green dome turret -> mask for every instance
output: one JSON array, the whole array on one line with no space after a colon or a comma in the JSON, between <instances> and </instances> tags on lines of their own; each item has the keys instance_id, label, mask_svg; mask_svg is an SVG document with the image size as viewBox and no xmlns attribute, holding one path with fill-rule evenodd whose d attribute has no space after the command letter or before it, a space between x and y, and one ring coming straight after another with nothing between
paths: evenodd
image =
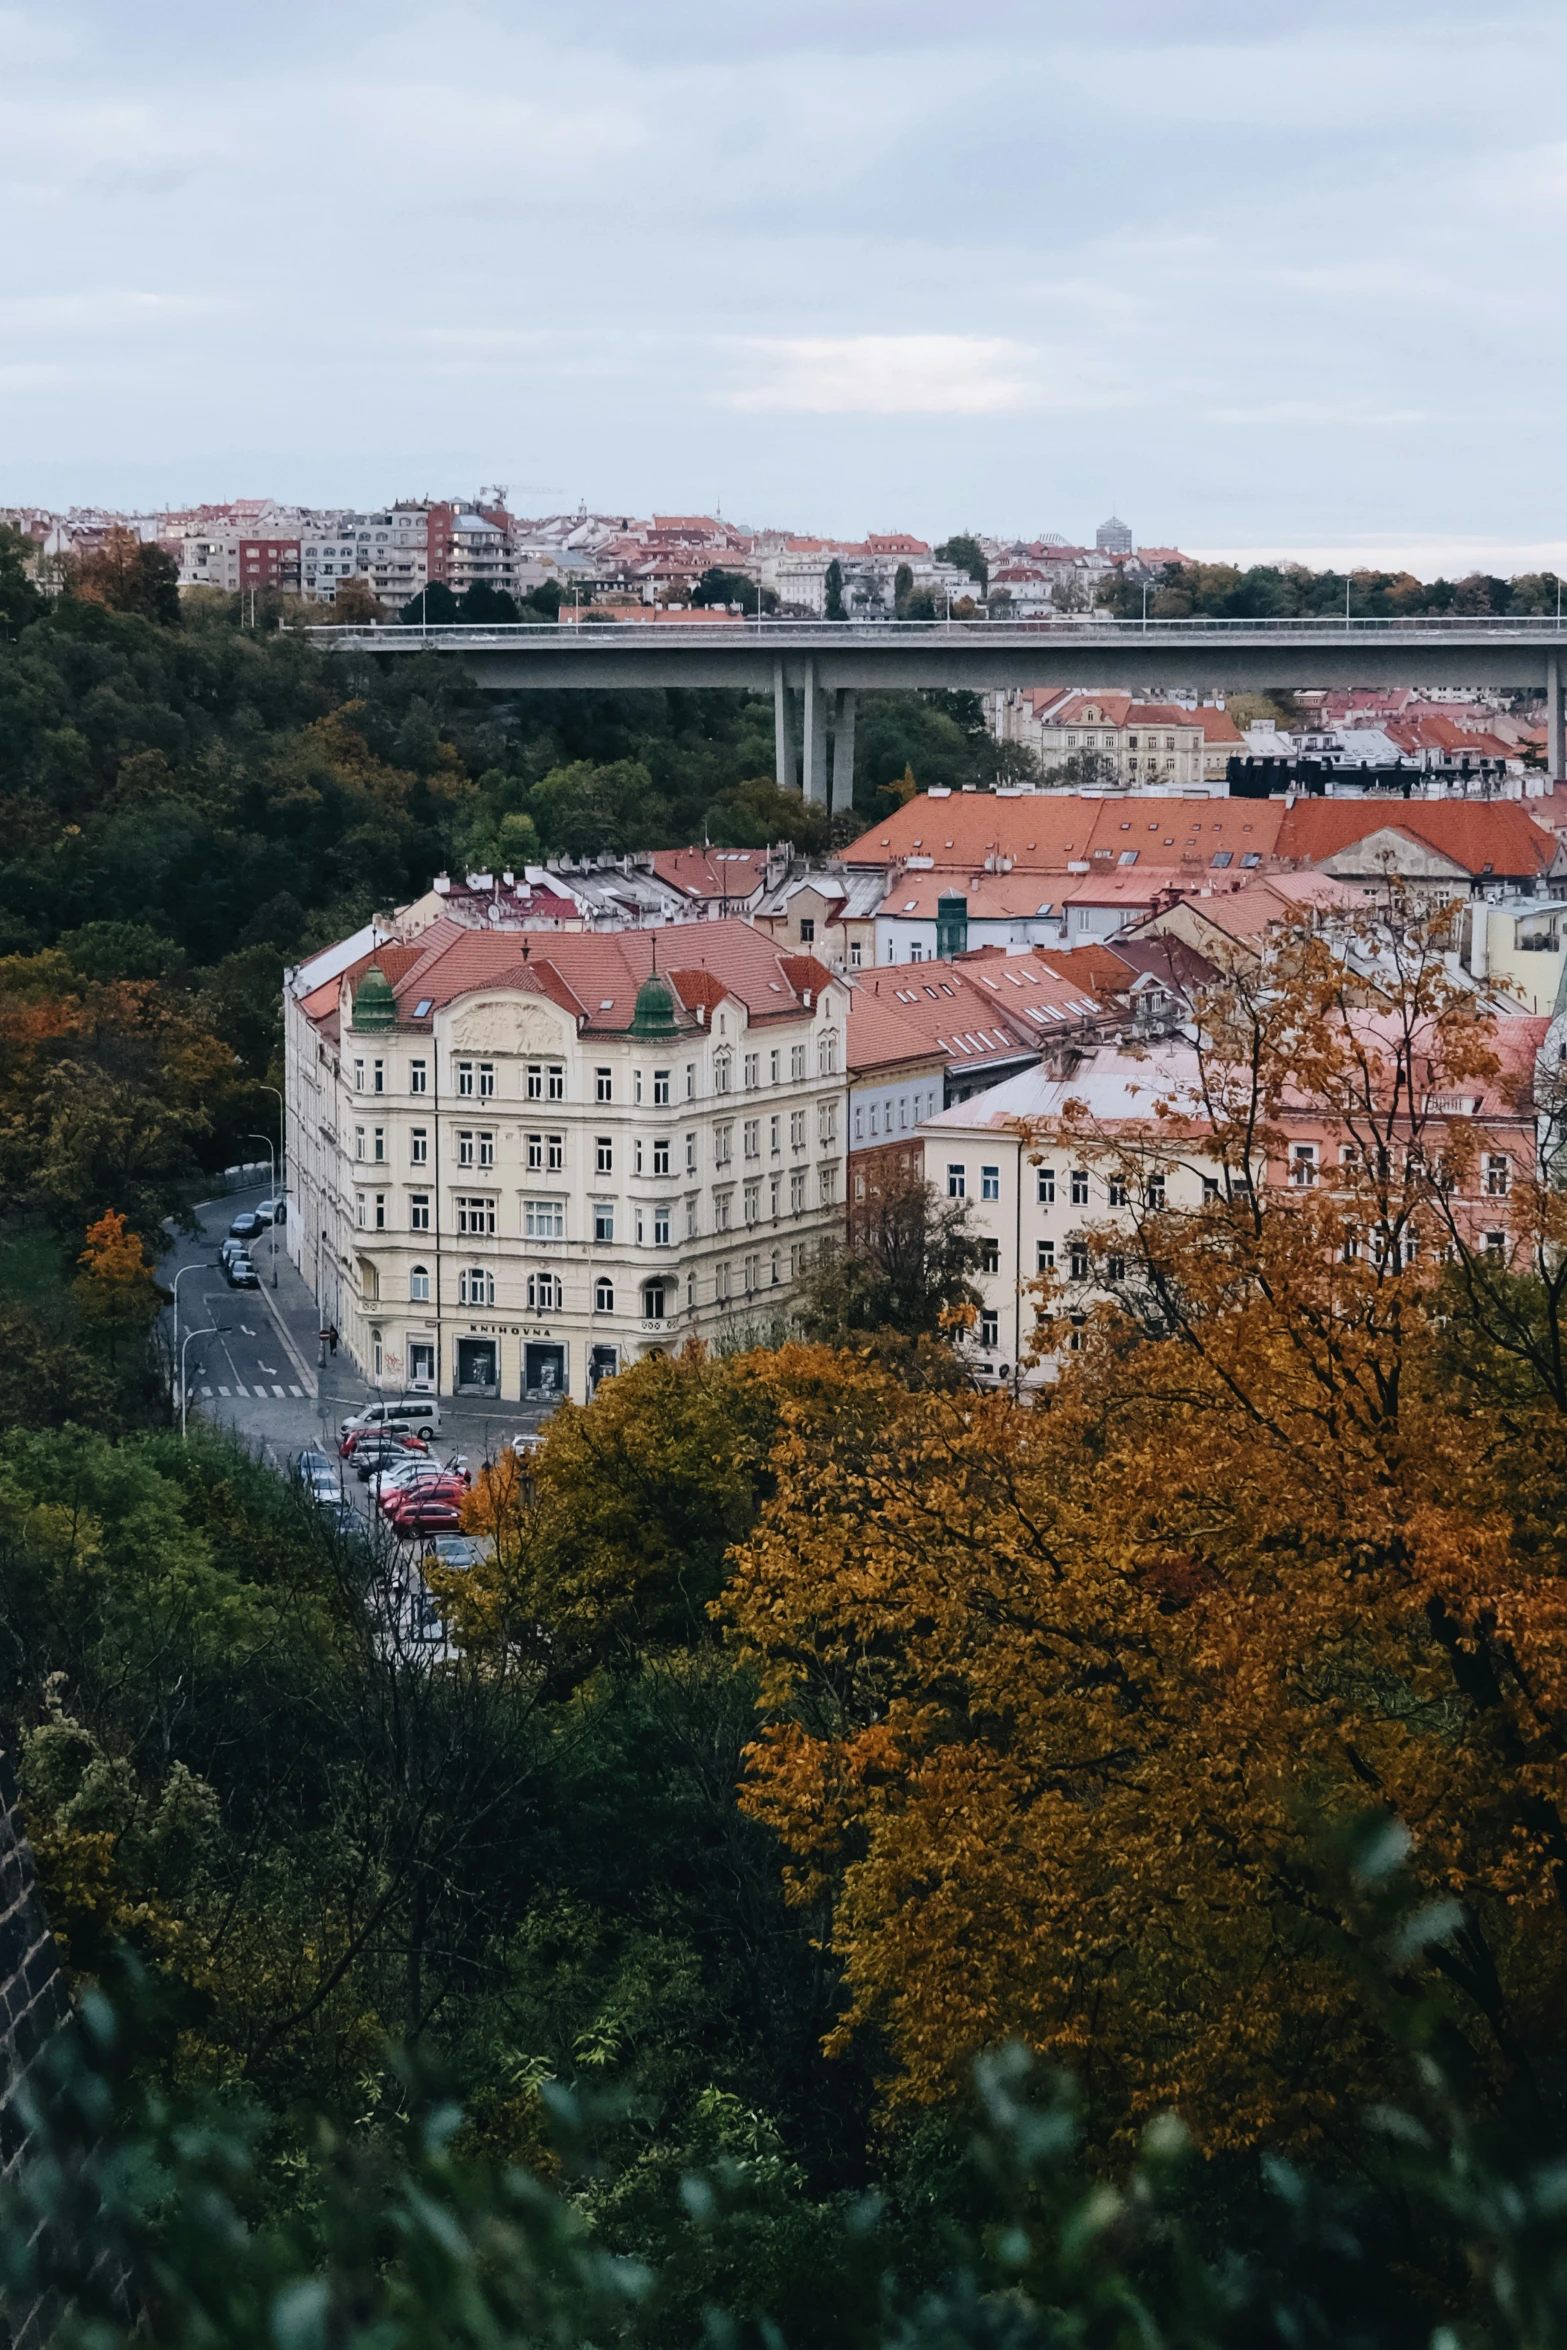
<instances>
[{"instance_id":1,"label":"green dome turret","mask_svg":"<svg viewBox=\"0 0 1567 2350\"><path fill-rule=\"evenodd\" d=\"M378 964L372 961L366 970L354 995L352 1011L352 1027L357 1032L381 1030L393 1027L397 1020L397 1004L392 988Z\"/></svg>"},{"instance_id":2,"label":"green dome turret","mask_svg":"<svg viewBox=\"0 0 1567 2350\"><path fill-rule=\"evenodd\" d=\"M679 1035L674 995L668 981L655 971L639 987L629 1034L635 1039L650 1042L673 1040Z\"/></svg>"}]
</instances>

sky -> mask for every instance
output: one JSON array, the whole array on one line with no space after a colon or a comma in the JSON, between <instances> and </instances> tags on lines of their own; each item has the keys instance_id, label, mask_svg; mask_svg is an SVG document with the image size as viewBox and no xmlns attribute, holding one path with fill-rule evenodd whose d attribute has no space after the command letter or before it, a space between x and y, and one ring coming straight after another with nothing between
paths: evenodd
<instances>
[{"instance_id":1,"label":"sky","mask_svg":"<svg viewBox=\"0 0 1567 2350\"><path fill-rule=\"evenodd\" d=\"M0 501L144 507L246 496L356 505L505 483L512 511L696 512L832 535L896 529L1085 537L1114 509L1145 543L1201 554L1404 563L1425 574L1567 562L1560 404L1567 312L1557 296L1567 252L1567 14L1556 1L1246 0L941 0L463 0L0 0Z\"/></svg>"}]
</instances>

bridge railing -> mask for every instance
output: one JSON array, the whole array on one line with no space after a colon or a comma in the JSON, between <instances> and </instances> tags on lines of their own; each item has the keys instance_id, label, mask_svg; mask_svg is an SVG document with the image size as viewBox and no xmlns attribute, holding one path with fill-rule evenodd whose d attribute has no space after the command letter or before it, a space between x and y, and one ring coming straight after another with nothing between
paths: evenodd
<instances>
[{"instance_id":1,"label":"bridge railing","mask_svg":"<svg viewBox=\"0 0 1567 2350\"><path fill-rule=\"evenodd\" d=\"M625 646L628 639L680 648L763 642L782 651L794 646L820 650L830 646L956 640L977 645L1011 645L1026 637L1106 644L1141 638L1186 643L1199 639L1281 638L1297 643L1361 637L1402 641L1436 640L1561 641L1567 646L1567 615L1460 615L1338 616L1223 618L1209 616L1128 618L1065 615L1055 618L819 621L793 618L693 624L618 619L604 624L499 623L494 625L377 623L355 626L309 625L298 632L331 648L390 652L536 646L591 653Z\"/></svg>"}]
</instances>

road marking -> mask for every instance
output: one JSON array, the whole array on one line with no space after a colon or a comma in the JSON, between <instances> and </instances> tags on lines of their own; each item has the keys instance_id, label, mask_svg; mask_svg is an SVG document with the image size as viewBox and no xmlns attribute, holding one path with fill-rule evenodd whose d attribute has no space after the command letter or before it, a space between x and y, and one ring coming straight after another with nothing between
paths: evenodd
<instances>
[{"instance_id":1,"label":"road marking","mask_svg":"<svg viewBox=\"0 0 1567 2350\"><path fill-rule=\"evenodd\" d=\"M315 1398L319 1391L315 1376L305 1362L291 1336L271 1295L264 1288L260 1294L262 1303L272 1321L283 1349L298 1377L305 1396Z\"/></svg>"},{"instance_id":2,"label":"road marking","mask_svg":"<svg viewBox=\"0 0 1567 2350\"><path fill-rule=\"evenodd\" d=\"M280 1384L274 1384L272 1391L275 1397L282 1399L285 1393L284 1387Z\"/></svg>"},{"instance_id":3,"label":"road marking","mask_svg":"<svg viewBox=\"0 0 1567 2350\"><path fill-rule=\"evenodd\" d=\"M224 1398L228 1398L230 1394L230 1389L226 1386L220 1386L217 1393Z\"/></svg>"},{"instance_id":4,"label":"road marking","mask_svg":"<svg viewBox=\"0 0 1567 2350\"><path fill-rule=\"evenodd\" d=\"M203 1385L200 1390L200 1394L204 1398L210 1399L213 1394L213 1388L209 1385Z\"/></svg>"},{"instance_id":5,"label":"road marking","mask_svg":"<svg viewBox=\"0 0 1567 2350\"><path fill-rule=\"evenodd\" d=\"M296 1384L289 1386L289 1394L296 1398L302 1398L302 1389Z\"/></svg>"},{"instance_id":6,"label":"road marking","mask_svg":"<svg viewBox=\"0 0 1567 2350\"><path fill-rule=\"evenodd\" d=\"M249 1326L243 1325L239 1326L244 1335L253 1337L257 1334L249 1328Z\"/></svg>"},{"instance_id":7,"label":"road marking","mask_svg":"<svg viewBox=\"0 0 1567 2350\"><path fill-rule=\"evenodd\" d=\"M248 1391L246 1387L241 1383L236 1382L235 1392L237 1396L243 1397L247 1395Z\"/></svg>"},{"instance_id":8,"label":"road marking","mask_svg":"<svg viewBox=\"0 0 1567 2350\"><path fill-rule=\"evenodd\" d=\"M258 1366L262 1371L270 1376L276 1374L278 1366L268 1364L258 1358Z\"/></svg>"}]
</instances>

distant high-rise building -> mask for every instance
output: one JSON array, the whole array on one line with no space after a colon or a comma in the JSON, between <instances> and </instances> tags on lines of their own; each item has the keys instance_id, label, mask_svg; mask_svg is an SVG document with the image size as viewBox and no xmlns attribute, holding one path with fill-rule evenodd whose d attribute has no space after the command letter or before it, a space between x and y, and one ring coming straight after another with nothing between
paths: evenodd
<instances>
[{"instance_id":1,"label":"distant high-rise building","mask_svg":"<svg viewBox=\"0 0 1567 2350\"><path fill-rule=\"evenodd\" d=\"M1096 546L1100 552L1116 555L1131 554L1133 547L1133 535L1131 529L1117 517L1113 515L1096 530Z\"/></svg>"}]
</instances>

